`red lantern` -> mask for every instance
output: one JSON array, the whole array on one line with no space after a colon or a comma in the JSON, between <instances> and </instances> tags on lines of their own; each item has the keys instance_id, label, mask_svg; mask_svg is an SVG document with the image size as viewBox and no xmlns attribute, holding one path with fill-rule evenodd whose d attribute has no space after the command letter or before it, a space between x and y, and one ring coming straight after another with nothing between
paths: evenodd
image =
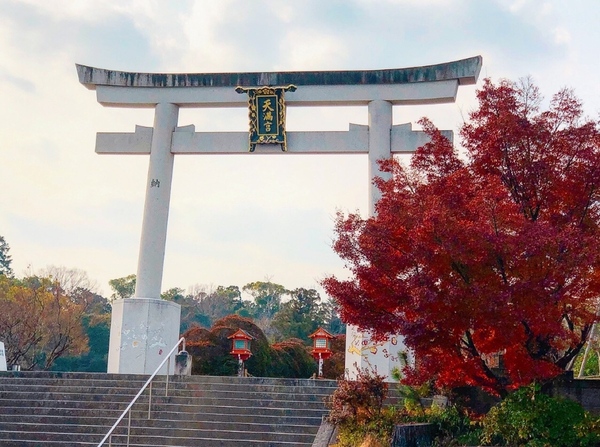
<instances>
[{"instance_id":1,"label":"red lantern","mask_svg":"<svg viewBox=\"0 0 600 447\"><path fill-rule=\"evenodd\" d=\"M238 370L238 376L245 376L244 362L253 354L250 350L250 341L254 338L242 329L238 329L235 333L227 338L232 340L232 350L230 354L237 357L239 365Z\"/></svg>"},{"instance_id":2,"label":"red lantern","mask_svg":"<svg viewBox=\"0 0 600 447\"><path fill-rule=\"evenodd\" d=\"M331 349L331 340L335 338L335 337L323 328L320 327L312 334L308 336L313 339L313 347L311 353L314 358L318 361L318 377L321 378L322 376L322 372L323 360L327 359L331 357L333 353Z\"/></svg>"}]
</instances>

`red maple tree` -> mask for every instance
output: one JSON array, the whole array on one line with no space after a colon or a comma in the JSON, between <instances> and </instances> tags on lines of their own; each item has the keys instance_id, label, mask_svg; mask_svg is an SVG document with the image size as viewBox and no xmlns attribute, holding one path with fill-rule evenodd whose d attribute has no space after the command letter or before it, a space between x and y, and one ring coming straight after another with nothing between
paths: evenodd
<instances>
[{"instance_id":1,"label":"red maple tree","mask_svg":"<svg viewBox=\"0 0 600 447\"><path fill-rule=\"evenodd\" d=\"M351 272L350 279L327 278L322 282L327 292L340 303L343 320L378 335L401 333L417 358L416 367L405 370L407 381L435 380L439 386L473 385L503 395L510 390L533 381L551 379L566 368L581 349L597 316L600 292L600 123L584 119L581 104L567 88L555 95L546 110L542 111L539 91L531 82L485 81L478 95L479 106L461 128L463 155L426 119L421 122L432 141L414 153L408 167L393 159L381 161L382 170L392 174L390 180L375 180L382 193L374 218L364 219L357 214L337 214L334 248ZM497 370L490 359L501 353L505 367Z\"/></svg>"}]
</instances>

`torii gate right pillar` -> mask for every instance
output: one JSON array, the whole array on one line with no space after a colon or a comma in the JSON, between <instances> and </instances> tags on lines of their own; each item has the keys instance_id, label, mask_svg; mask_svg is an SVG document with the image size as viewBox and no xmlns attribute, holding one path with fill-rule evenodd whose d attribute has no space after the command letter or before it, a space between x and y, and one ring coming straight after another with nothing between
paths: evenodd
<instances>
[{"instance_id":1,"label":"torii gate right pillar","mask_svg":"<svg viewBox=\"0 0 600 447\"><path fill-rule=\"evenodd\" d=\"M407 351L401 336L390 334L386 340L378 342L373 342L369 333L361 331L356 326L348 325L346 331L346 342L345 369L349 378L355 378L358 371L363 370L373 371L391 381L393 369L402 366L401 361ZM391 140L393 117L393 108L390 102L382 100L375 100L368 103L369 149L368 153L369 165L369 217L375 216L375 205L382 195L373 182L376 177L389 178L391 174L382 172L379 168L379 160L392 158L392 144Z\"/></svg>"}]
</instances>

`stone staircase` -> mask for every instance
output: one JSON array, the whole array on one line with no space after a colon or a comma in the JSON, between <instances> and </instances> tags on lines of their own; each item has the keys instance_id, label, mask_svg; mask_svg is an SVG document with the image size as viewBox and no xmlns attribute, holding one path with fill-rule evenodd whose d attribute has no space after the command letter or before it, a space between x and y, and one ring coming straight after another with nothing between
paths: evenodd
<instances>
[{"instance_id":1,"label":"stone staircase","mask_svg":"<svg viewBox=\"0 0 600 447\"><path fill-rule=\"evenodd\" d=\"M186 446L205 447L296 447L311 446L326 411L323 399L332 393L337 382L328 380L249 378L198 376L170 376L168 392L165 396L165 376L157 376L152 385L151 419L148 419L149 393L145 392L134 406L131 416L130 447ZM0 372L0 447L58 447L97 446L112 425L146 381L148 376L86 373ZM112 447L126 446L127 421L126 417L112 436Z\"/></svg>"}]
</instances>

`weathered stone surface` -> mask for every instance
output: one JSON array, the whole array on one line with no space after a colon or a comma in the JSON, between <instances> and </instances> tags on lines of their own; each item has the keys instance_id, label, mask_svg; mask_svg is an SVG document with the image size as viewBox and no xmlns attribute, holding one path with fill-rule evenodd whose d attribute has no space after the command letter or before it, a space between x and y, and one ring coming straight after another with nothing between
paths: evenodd
<instances>
[{"instance_id":1,"label":"weathered stone surface","mask_svg":"<svg viewBox=\"0 0 600 447\"><path fill-rule=\"evenodd\" d=\"M552 397L562 397L570 399L580 403L584 409L596 415L600 415L600 378L596 377L595 378L577 379L573 378L572 374L566 374L558 378L548 385L546 390Z\"/></svg>"},{"instance_id":2,"label":"weathered stone surface","mask_svg":"<svg viewBox=\"0 0 600 447\"><path fill-rule=\"evenodd\" d=\"M3 342L0 342L0 371L7 371L7 364L6 360L5 347Z\"/></svg>"},{"instance_id":3,"label":"weathered stone surface","mask_svg":"<svg viewBox=\"0 0 600 447\"><path fill-rule=\"evenodd\" d=\"M192 368L192 356L188 354L185 350L175 356L175 375L183 375L190 376Z\"/></svg>"},{"instance_id":4,"label":"weathered stone surface","mask_svg":"<svg viewBox=\"0 0 600 447\"><path fill-rule=\"evenodd\" d=\"M315 438L313 442L312 447L328 447L333 442L335 437L336 427L332 424L323 419Z\"/></svg>"},{"instance_id":5,"label":"weathered stone surface","mask_svg":"<svg viewBox=\"0 0 600 447\"><path fill-rule=\"evenodd\" d=\"M406 424L395 426L391 447L431 447L435 436L435 428L433 424L423 423L417 423L413 424Z\"/></svg>"},{"instance_id":6,"label":"weathered stone surface","mask_svg":"<svg viewBox=\"0 0 600 447\"><path fill-rule=\"evenodd\" d=\"M460 85L475 84L482 65L482 56L477 56L466 59L434 65L407 68L376 70L332 71L263 72L243 73L212 73L190 74L136 73L101 69L77 64L79 81L91 89L98 85L133 87L224 87L278 85L356 85L397 84L440 81L458 78Z\"/></svg>"}]
</instances>

